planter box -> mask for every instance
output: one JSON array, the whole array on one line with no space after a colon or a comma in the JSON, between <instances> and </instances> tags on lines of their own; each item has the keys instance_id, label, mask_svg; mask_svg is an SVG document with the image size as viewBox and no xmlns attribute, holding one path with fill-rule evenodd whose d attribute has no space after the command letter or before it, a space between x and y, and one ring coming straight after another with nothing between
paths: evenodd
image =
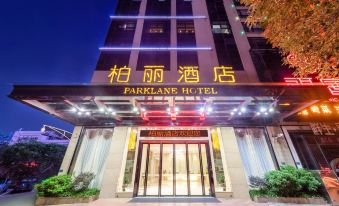
<instances>
[{"instance_id":1,"label":"planter box","mask_svg":"<svg viewBox=\"0 0 339 206\"><path fill-rule=\"evenodd\" d=\"M98 199L98 195L94 195L96 196L84 197L85 198L70 197L37 197L35 203L36 206L47 205L54 205L65 204L84 203L88 203L94 201Z\"/></svg>"},{"instance_id":2,"label":"planter box","mask_svg":"<svg viewBox=\"0 0 339 206\"><path fill-rule=\"evenodd\" d=\"M292 197L276 197L278 198L270 197L254 197L253 199L255 202L262 203L274 202L275 203L286 203L303 204L329 204L322 198L310 198Z\"/></svg>"}]
</instances>

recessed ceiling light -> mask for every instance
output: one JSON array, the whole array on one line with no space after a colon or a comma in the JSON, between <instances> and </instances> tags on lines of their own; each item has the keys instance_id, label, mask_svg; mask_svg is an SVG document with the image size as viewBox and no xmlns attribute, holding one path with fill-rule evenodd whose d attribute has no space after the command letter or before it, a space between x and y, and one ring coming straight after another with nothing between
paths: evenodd
<instances>
[{"instance_id":1,"label":"recessed ceiling light","mask_svg":"<svg viewBox=\"0 0 339 206\"><path fill-rule=\"evenodd\" d=\"M72 107L70 111L74 113L77 112L77 109L73 107L73 109Z\"/></svg>"}]
</instances>

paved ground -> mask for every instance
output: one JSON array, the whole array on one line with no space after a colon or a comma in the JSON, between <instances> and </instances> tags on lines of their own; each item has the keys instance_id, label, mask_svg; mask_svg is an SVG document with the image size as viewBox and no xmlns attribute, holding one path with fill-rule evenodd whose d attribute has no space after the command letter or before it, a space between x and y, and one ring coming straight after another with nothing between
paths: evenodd
<instances>
[{"instance_id":1,"label":"paved ground","mask_svg":"<svg viewBox=\"0 0 339 206\"><path fill-rule=\"evenodd\" d=\"M0 206L34 206L35 196L35 192L25 192L27 193L9 194L2 196L0 196Z\"/></svg>"},{"instance_id":2,"label":"paved ground","mask_svg":"<svg viewBox=\"0 0 339 206\"><path fill-rule=\"evenodd\" d=\"M247 201L234 199L227 200L223 199L206 198L202 199L196 198L197 199L187 198L174 198L160 199L162 200L152 198L146 199L101 199L87 204L83 204L61 205L64 206L290 206L294 204L287 204L267 203L263 204L255 203L251 201ZM0 197L0 206L34 206L35 192L28 192L30 193L11 194ZM297 206L302 206L301 204Z\"/></svg>"}]
</instances>

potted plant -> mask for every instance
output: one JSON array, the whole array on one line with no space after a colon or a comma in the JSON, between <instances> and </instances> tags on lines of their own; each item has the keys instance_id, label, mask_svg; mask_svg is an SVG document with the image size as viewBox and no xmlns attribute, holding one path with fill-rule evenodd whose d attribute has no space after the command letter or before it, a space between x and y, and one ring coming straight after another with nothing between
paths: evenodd
<instances>
[{"instance_id":1,"label":"potted plant","mask_svg":"<svg viewBox=\"0 0 339 206\"><path fill-rule=\"evenodd\" d=\"M123 187L122 188L123 192L125 192L127 187L128 187L129 182L129 178L126 176L124 176L123 183Z\"/></svg>"},{"instance_id":2,"label":"potted plant","mask_svg":"<svg viewBox=\"0 0 339 206\"><path fill-rule=\"evenodd\" d=\"M284 166L279 170L271 171L266 174L264 178L256 177L250 177L250 186L254 189L250 190L250 195L253 200L260 203L271 202L293 203L300 204L327 204L323 197L321 180L318 175L312 172L302 169L298 169L294 167L290 166Z\"/></svg>"},{"instance_id":3,"label":"potted plant","mask_svg":"<svg viewBox=\"0 0 339 206\"><path fill-rule=\"evenodd\" d=\"M36 188L38 192L36 200L35 205L51 205L64 204L83 203L87 203L98 199L99 190L94 188L89 188L90 183L94 179L94 175L91 173L83 173L73 179L70 175L66 175L54 176L49 178L36 185Z\"/></svg>"}]
</instances>

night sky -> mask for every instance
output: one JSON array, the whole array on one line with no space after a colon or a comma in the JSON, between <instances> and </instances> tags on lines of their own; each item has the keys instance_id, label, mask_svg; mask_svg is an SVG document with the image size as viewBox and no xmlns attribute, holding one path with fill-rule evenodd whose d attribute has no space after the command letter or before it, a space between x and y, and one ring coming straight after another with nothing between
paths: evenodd
<instances>
[{"instance_id":1,"label":"night sky","mask_svg":"<svg viewBox=\"0 0 339 206\"><path fill-rule=\"evenodd\" d=\"M72 131L73 126L32 108L10 99L6 96L10 93L13 84L47 84L88 83L94 70L99 54L98 47L104 44L104 39L110 23L109 15L113 14L116 2L116 0L60 0L56 1L44 0L36 0L32 1L24 0L8 0L0 2L0 133L4 134L15 131L21 128L24 130L40 130L42 124L46 124Z\"/></svg>"}]
</instances>

